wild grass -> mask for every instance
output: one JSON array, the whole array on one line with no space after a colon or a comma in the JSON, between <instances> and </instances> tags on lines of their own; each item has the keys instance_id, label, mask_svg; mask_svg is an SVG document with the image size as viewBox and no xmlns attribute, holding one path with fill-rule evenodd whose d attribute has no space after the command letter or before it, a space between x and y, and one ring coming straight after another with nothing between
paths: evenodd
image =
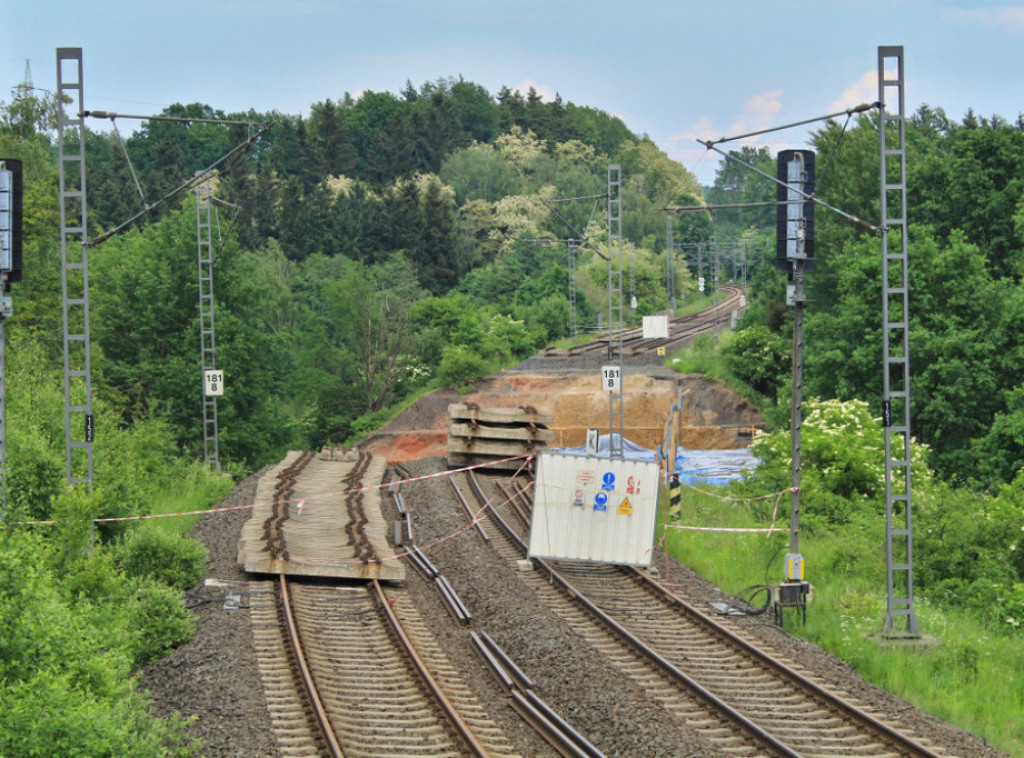
<instances>
[{"instance_id":1,"label":"wild grass","mask_svg":"<svg viewBox=\"0 0 1024 758\"><path fill-rule=\"evenodd\" d=\"M731 378L720 350L731 338L732 331L724 328L717 336L707 335L702 335L684 350L673 355L667 364L680 373L694 373L701 374L710 380L720 380L725 381Z\"/></svg>"},{"instance_id":2,"label":"wild grass","mask_svg":"<svg viewBox=\"0 0 1024 758\"><path fill-rule=\"evenodd\" d=\"M1024 758L1024 647L1020 633L994 628L962 611L939 607L918 593L915 597L915 613L924 639L919 643L896 643L880 638L885 614L884 518L852 523L837 533L802 533L799 548L816 595L808 607L806 625L793 611L786 611L786 630L815 643L845 661L869 681L909 701L938 718L970 731L1011 756ZM669 553L727 591L737 595L750 587L782 581L782 558L789 548L789 533L713 533L667 529L665 542ZM768 527L775 499L755 503L732 502L684 490L682 515L676 525ZM777 527L789 526L788 494L779 505Z\"/></svg>"},{"instance_id":3,"label":"wild grass","mask_svg":"<svg viewBox=\"0 0 1024 758\"><path fill-rule=\"evenodd\" d=\"M169 479L163 486L156 487L151 495L149 512L154 515L183 513L193 511L206 510L212 508L232 490L233 483L229 477L216 473L203 464L197 463L180 465L178 475ZM187 536L200 515L172 516L143 520L138 528Z\"/></svg>"}]
</instances>

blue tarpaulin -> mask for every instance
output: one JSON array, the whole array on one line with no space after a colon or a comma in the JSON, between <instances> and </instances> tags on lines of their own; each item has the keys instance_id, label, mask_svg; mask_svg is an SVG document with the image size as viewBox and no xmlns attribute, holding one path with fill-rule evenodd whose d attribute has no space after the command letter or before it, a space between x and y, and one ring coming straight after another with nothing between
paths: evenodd
<instances>
[{"instance_id":1,"label":"blue tarpaulin","mask_svg":"<svg viewBox=\"0 0 1024 758\"><path fill-rule=\"evenodd\" d=\"M675 467L681 482L696 485L702 484L723 485L737 479L742 479L755 468L760 461L747 448L714 450L704 449L694 450L678 447L676 453ZM627 439L622 440L623 457L630 460L655 461L659 452L644 448ZM597 456L608 455L610 444L610 435L600 435ZM585 446L557 449L558 453L584 456L588 454Z\"/></svg>"}]
</instances>

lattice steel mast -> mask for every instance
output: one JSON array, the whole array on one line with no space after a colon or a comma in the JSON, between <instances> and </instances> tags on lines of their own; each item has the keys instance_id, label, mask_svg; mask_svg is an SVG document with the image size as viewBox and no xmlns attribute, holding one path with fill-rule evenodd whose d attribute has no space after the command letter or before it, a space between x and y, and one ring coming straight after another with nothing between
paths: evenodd
<instances>
[{"instance_id":1,"label":"lattice steel mast","mask_svg":"<svg viewBox=\"0 0 1024 758\"><path fill-rule=\"evenodd\" d=\"M883 637L920 637L913 601L913 571L911 466L908 240L906 166L906 132L903 46L883 46L878 49L879 110L883 313L883 414L885 458L886 563L887 608L883 629ZM886 61L896 63L896 78L890 78L885 69Z\"/></svg>"},{"instance_id":2,"label":"lattice steel mast","mask_svg":"<svg viewBox=\"0 0 1024 758\"><path fill-rule=\"evenodd\" d=\"M572 339L578 336L577 306L576 269L576 239L568 238L567 243L568 273L568 288L570 308L569 313L569 331Z\"/></svg>"},{"instance_id":3,"label":"lattice steel mast","mask_svg":"<svg viewBox=\"0 0 1024 758\"><path fill-rule=\"evenodd\" d=\"M216 375L212 227L212 209L211 205L212 181L212 171L197 172L199 182L196 188L198 267L200 328L202 375L202 394L204 457L206 464L215 467L219 466L217 395L210 392L211 383L215 392L223 390L222 377ZM215 377L211 382L211 371Z\"/></svg>"},{"instance_id":4,"label":"lattice steel mast","mask_svg":"<svg viewBox=\"0 0 1024 758\"><path fill-rule=\"evenodd\" d=\"M621 173L621 165L612 163L608 168L608 295L609 307L608 364L618 369L618 387L609 392L609 458L623 458L623 387L624 383L623 368L623 298Z\"/></svg>"},{"instance_id":5,"label":"lattice steel mast","mask_svg":"<svg viewBox=\"0 0 1024 758\"><path fill-rule=\"evenodd\" d=\"M58 153L59 169L60 225L63 338L66 475L68 486L84 482L91 491L93 478L93 418L91 402L91 357L89 327L89 303L87 222L83 69L81 48L57 48Z\"/></svg>"},{"instance_id":6,"label":"lattice steel mast","mask_svg":"<svg viewBox=\"0 0 1024 758\"><path fill-rule=\"evenodd\" d=\"M666 287L669 306L674 315L677 306L676 297L674 250L675 246L674 239L674 215L670 213L667 217L666 250Z\"/></svg>"}]
</instances>

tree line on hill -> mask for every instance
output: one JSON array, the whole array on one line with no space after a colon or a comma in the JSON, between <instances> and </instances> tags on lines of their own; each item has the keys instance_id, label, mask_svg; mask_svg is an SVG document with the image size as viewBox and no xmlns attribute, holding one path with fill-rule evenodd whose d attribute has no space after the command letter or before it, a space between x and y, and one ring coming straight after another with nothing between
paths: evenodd
<instances>
[{"instance_id":1,"label":"tree line on hill","mask_svg":"<svg viewBox=\"0 0 1024 758\"><path fill-rule=\"evenodd\" d=\"M910 348L913 434L930 448L930 465L947 480L984 488L1011 481L1024 462L1024 329L1024 121L967 114L959 123L948 118L941 109L923 105L908 119L906 166L909 237ZM808 298L805 343L806 391L820 398L863 399L881 417L882 295L880 238L819 206L815 214L816 266L807 277ZM788 418L791 315L785 305L785 277L771 266L762 266L753 283L752 307L740 324L747 328L732 349L735 367L777 411L778 419ZM831 120L813 134L812 145L818 156L817 196L831 205L877 224L880 216L879 139L876 120L862 116L849 127ZM770 181L728 163L709 193L709 203L771 201L775 191ZM763 230L765 258L774 257L774 209L749 208L717 213L719 228L730 228L732 234ZM764 148L745 147L736 156L774 175L775 159Z\"/></svg>"},{"instance_id":2,"label":"tree line on hill","mask_svg":"<svg viewBox=\"0 0 1024 758\"><path fill-rule=\"evenodd\" d=\"M435 382L461 384L567 335L570 308L566 238L578 238L579 323L593 323L604 302L607 166L622 164L626 254L640 315L667 307L664 207L702 202L702 189L692 175L614 117L595 109L503 89L495 96L461 77L407 87L398 95L370 92L312 104L308 117L271 113L226 114L204 104L171 105L162 116L243 121L255 126L152 119L124 139L118 130L86 132L90 257L91 319L97 392L105 395L123 423L155 417L168 421L182 450L194 456L200 448L195 201L179 189L198 172L220 161L213 182L217 361L227 379L219 410L223 457L246 468L277 459L285 449L341 442L375 426L392 405ZM27 88L17 88L2 111L5 151L26 156L26 272L11 327L59 349L59 252L56 227L55 103ZM677 223L676 240L707 237L710 219L690 217ZM693 286L682 263L675 276L682 292ZM272 121L249 149L230 152Z\"/></svg>"},{"instance_id":3,"label":"tree line on hill","mask_svg":"<svg viewBox=\"0 0 1024 758\"><path fill-rule=\"evenodd\" d=\"M203 104L169 106L164 115L276 123L253 146L222 166L214 184L217 359L228 385L219 405L222 461L233 476L280 459L285 450L342 442L377 427L395 405L438 383L457 387L567 335L569 319L567 237L578 238L578 321L586 326L607 310L605 198L608 163L622 165L624 259L636 318L668 308L665 207L703 203L705 188L648 140L599 110L449 79L389 92L312 104L308 118L274 113L226 114ZM178 724L150 720L129 674L189 636L191 622L180 597L201 575L204 556L188 541L123 524L101 527L89 552L89 518L146 514L160 492L196 491L208 503L230 484L196 463L201 447L196 208L190 195L178 194L89 251L96 425L96 488L90 493L64 487L58 181L53 99L21 85L0 108L0 156L21 159L24 167L25 273L12 292L14 316L5 322L8 452L3 522L55 519L55 525L4 530L0 547L0 691L8 716L0 726L0 752L13 755L82 750L97 755L187 755ZM926 564L925 583L1005 611L1024 603L1024 566L1013 535L1023 527L1011 480L1024 463L1024 288L1024 123L969 115L956 124L937 109L922 107L908 125L913 423L939 476L968 487L944 489L924 515L934 523L933 552L952 551L945 574ZM816 266L808 281L806 393L867 403L881 413L881 270L877 238L819 210ZM87 131L90 239L99 239L249 138L244 126L150 121L122 142L117 132ZM790 314L785 305L785 277L775 270L773 212L749 208L686 215L674 221L675 242L740 239L747 243L751 307L726 350L726 359L781 427L788 414ZM863 117L849 128L830 121L812 137L818 154L832 156L817 178L821 199L866 219L878 218L878 134L872 121ZM710 203L772 200L772 184L727 162L706 194ZM827 482L857 482L866 451L819 461ZM694 272L676 256L676 295L699 299ZM973 518L974 487L1002 493L984 519ZM736 154L773 174L775 158L765 149L745 147ZM843 492L821 495L839 523L848 516ZM878 495L850 489L872 508ZM987 530L995 513L1001 530L996 541Z\"/></svg>"},{"instance_id":4,"label":"tree line on hill","mask_svg":"<svg viewBox=\"0 0 1024 758\"><path fill-rule=\"evenodd\" d=\"M604 305L604 196L609 162L622 163L624 204L634 210L623 230L641 312L666 308L663 206L700 201L701 189L694 178L619 120L593 109L503 90L495 96L461 78L312 105L308 118L279 114L224 114L204 104L168 107L163 114L276 123L248 149L235 152L212 182L217 365L226 375L225 395L218 402L221 463L234 479L283 456L285 450L345 442L378 426L396 404L439 384L458 386L515 361L569 331L567 236L578 237L579 323L591 323ZM122 141L118 132L88 129L86 136L95 470L93 489L65 486L58 172L54 99L22 84L0 108L0 156L22 160L24 171L24 278L12 288L14 315L5 321L8 455L0 514L0 666L0 753L7 755L186 756L197 752L178 721L152 718L132 673L190 637L195 622L183 599L203 576L206 554L175 518L93 524L94 519L206 508L224 495L232 480L202 465L196 200L175 190L250 137L248 127L152 120ZM707 218L679 226L678 237L703 238ZM687 273L681 265L675 278L686 289Z\"/></svg>"}]
</instances>

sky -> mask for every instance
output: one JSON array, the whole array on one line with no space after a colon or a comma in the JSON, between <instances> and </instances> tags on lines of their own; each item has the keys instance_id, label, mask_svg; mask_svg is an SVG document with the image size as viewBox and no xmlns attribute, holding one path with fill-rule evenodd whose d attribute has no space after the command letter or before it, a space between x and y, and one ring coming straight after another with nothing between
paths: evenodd
<instances>
[{"instance_id":1,"label":"sky","mask_svg":"<svg viewBox=\"0 0 1024 758\"><path fill-rule=\"evenodd\" d=\"M713 183L720 157L696 143L816 118L877 99L878 46L903 46L907 114L925 102L959 121L970 107L978 114L1015 120L1024 109L1024 5L959 0L522 0L213 0L0 0L0 101L10 101L10 90L25 79L27 62L36 88L55 90L57 47L82 47L84 108L150 116L175 103L203 103L228 113L250 110L308 116L311 104L367 91L399 93L404 87L460 75L495 94L504 86L588 106L619 116L634 133L647 136L707 185ZM729 144L765 145L772 151L806 146L812 124ZM104 129L110 122L96 121L90 128ZM118 121L122 133L133 127Z\"/></svg>"}]
</instances>

